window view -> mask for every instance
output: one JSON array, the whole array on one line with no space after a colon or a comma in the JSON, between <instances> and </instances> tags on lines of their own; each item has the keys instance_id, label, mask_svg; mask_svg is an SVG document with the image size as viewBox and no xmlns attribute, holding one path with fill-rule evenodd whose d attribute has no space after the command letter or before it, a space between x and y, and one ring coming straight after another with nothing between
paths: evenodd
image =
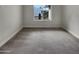
<instances>
[{"instance_id":1,"label":"window view","mask_svg":"<svg viewBox=\"0 0 79 59\"><path fill-rule=\"evenodd\" d=\"M49 15L50 5L35 5L33 6L34 10L34 19L37 20L48 20L49 19Z\"/></svg>"}]
</instances>

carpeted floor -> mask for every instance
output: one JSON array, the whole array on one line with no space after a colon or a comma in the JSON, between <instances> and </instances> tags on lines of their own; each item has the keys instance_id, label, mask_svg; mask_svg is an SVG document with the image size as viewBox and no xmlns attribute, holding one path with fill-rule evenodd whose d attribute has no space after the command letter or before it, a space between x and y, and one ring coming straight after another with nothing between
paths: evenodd
<instances>
[{"instance_id":1,"label":"carpeted floor","mask_svg":"<svg viewBox=\"0 0 79 59\"><path fill-rule=\"evenodd\" d=\"M5 45L0 48L0 53L3 54L74 54L79 53L79 39L76 38L70 34L63 30L59 29L24 29L22 30L13 38L5 44Z\"/></svg>"}]
</instances>

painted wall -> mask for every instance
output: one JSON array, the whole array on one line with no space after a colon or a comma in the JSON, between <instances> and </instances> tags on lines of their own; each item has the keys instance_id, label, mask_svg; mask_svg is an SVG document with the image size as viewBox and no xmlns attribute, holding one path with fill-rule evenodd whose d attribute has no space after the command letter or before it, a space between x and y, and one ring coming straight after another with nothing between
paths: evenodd
<instances>
[{"instance_id":1,"label":"painted wall","mask_svg":"<svg viewBox=\"0 0 79 59\"><path fill-rule=\"evenodd\" d=\"M25 5L24 8L24 27L61 27L61 9L59 5L53 6L52 7L52 21L33 21L34 16L33 11L33 6L31 5Z\"/></svg>"},{"instance_id":2,"label":"painted wall","mask_svg":"<svg viewBox=\"0 0 79 59\"><path fill-rule=\"evenodd\" d=\"M63 25L62 23L63 27L64 28L74 35L79 38L79 6L77 5L69 5L71 6L68 5L66 6L62 6L62 21Z\"/></svg>"},{"instance_id":3,"label":"painted wall","mask_svg":"<svg viewBox=\"0 0 79 59\"><path fill-rule=\"evenodd\" d=\"M7 6L9 5L4 6L6 5L1 5L0 8L0 46L1 46L11 38L13 37L11 36L13 36L21 29L23 25L22 24L23 20L22 19L22 7L21 6L11 5Z\"/></svg>"}]
</instances>

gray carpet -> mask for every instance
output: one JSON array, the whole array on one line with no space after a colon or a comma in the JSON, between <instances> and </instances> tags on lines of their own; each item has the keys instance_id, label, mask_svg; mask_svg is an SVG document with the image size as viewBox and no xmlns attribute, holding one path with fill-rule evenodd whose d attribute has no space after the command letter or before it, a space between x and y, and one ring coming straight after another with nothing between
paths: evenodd
<instances>
[{"instance_id":1,"label":"gray carpet","mask_svg":"<svg viewBox=\"0 0 79 59\"><path fill-rule=\"evenodd\" d=\"M16 36L9 41L3 46L0 48L0 53L3 54L75 54L79 53L79 39L76 38L70 34L63 30L59 29L23 29L23 30L19 32Z\"/></svg>"}]
</instances>

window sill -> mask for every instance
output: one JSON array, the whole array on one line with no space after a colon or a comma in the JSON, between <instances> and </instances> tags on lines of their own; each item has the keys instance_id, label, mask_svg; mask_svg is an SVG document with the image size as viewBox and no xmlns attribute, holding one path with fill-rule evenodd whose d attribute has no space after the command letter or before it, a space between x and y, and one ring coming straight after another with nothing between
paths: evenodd
<instances>
[{"instance_id":1,"label":"window sill","mask_svg":"<svg viewBox=\"0 0 79 59\"><path fill-rule=\"evenodd\" d=\"M49 19L45 20L37 20L33 19L33 21L50 21L52 20L47 20Z\"/></svg>"}]
</instances>

